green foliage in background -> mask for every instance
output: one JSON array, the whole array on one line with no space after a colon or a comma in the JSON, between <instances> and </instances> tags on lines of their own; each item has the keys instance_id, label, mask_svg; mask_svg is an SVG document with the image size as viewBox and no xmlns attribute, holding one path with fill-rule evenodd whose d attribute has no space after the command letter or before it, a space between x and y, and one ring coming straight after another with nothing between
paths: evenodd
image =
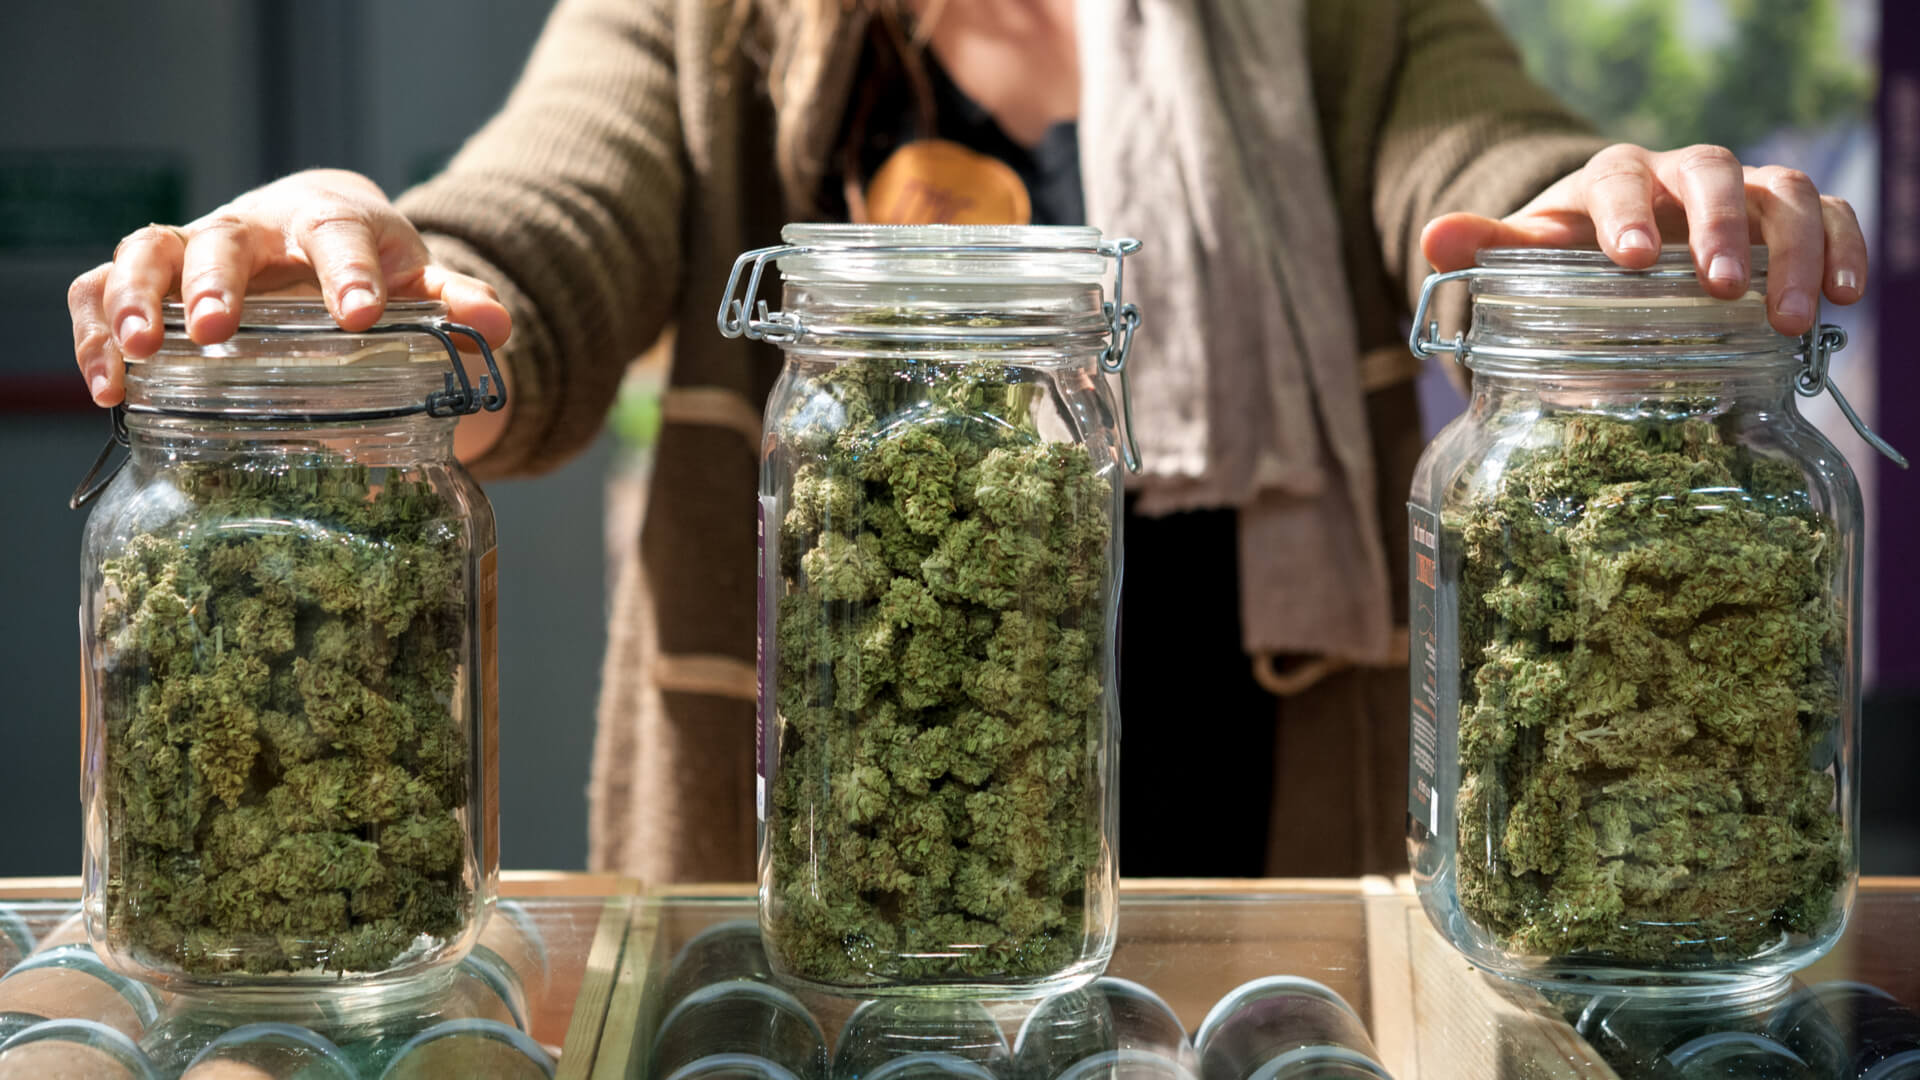
<instances>
[{"instance_id":1,"label":"green foliage in background","mask_svg":"<svg viewBox=\"0 0 1920 1080\"><path fill-rule=\"evenodd\" d=\"M1837 0L1721 0L1719 7L1729 32L1707 45L1688 40L1683 3L1676 0L1488 0L1518 41L1533 75L1610 136L1658 148L1709 142L1743 149L1784 128L1807 128L1865 117L1871 107L1874 74L1848 53L1838 33Z\"/></svg>"}]
</instances>

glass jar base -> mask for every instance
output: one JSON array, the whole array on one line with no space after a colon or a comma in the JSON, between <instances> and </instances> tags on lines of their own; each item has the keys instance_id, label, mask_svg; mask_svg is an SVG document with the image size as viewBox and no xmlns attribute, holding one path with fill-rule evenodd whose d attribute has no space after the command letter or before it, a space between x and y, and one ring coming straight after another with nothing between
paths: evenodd
<instances>
[{"instance_id":1,"label":"glass jar base","mask_svg":"<svg viewBox=\"0 0 1920 1080\"><path fill-rule=\"evenodd\" d=\"M1475 962L1477 969L1498 980L1549 993L1569 993L1587 996L1602 994L1631 994L1638 998L1656 998L1677 1004L1698 1000L1728 1005L1751 998L1756 1000L1779 996L1792 983L1792 970L1730 973L1726 972L1677 973L1656 975L1622 969L1543 969L1523 971L1495 967Z\"/></svg>"}]
</instances>

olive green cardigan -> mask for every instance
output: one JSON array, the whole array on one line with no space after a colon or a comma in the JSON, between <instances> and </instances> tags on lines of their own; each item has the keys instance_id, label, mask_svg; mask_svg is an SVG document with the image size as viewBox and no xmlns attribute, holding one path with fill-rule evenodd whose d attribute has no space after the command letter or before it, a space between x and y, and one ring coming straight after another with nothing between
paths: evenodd
<instances>
[{"instance_id":1,"label":"olive green cardigan","mask_svg":"<svg viewBox=\"0 0 1920 1080\"><path fill-rule=\"evenodd\" d=\"M655 345L671 349L670 389L636 559L615 589L591 788L591 863L661 881L744 879L752 875L755 600L754 502L762 404L781 362L768 347L720 338L712 320L733 257L774 241L783 222L810 217L864 38L864 18L851 12L804 41L773 18L739 30L728 0L560 0L513 95L444 172L399 200L443 261L495 283L516 320L505 358L516 403L510 428L475 470L483 476L547 470L593 441L629 361ZM1273 64L1308 64L1335 199L1373 431L1387 552L1403 551L1406 478L1418 446L1401 327L1425 271L1417 241L1424 222L1451 209L1507 214L1599 148L1585 127L1525 76L1515 52L1477 0L1308 0L1307 57L1272 57ZM1403 704L1355 722L1405 725ZM1385 798L1404 782L1388 765L1378 787Z\"/></svg>"}]
</instances>

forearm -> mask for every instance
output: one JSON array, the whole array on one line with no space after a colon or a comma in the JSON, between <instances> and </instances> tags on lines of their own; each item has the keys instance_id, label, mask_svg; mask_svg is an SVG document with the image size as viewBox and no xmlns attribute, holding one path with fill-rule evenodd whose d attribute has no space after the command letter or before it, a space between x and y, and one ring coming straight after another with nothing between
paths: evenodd
<instances>
[{"instance_id":1,"label":"forearm","mask_svg":"<svg viewBox=\"0 0 1920 1080\"><path fill-rule=\"evenodd\" d=\"M1407 0L1403 15L1403 49L1392 95L1381 128L1375 171L1375 218L1386 270L1402 284L1411 305L1429 269L1421 252L1421 232L1440 213L1467 211L1495 218L1505 216L1587 161L1606 142L1528 76L1516 49L1478 0Z\"/></svg>"},{"instance_id":2,"label":"forearm","mask_svg":"<svg viewBox=\"0 0 1920 1080\"><path fill-rule=\"evenodd\" d=\"M483 473L530 472L552 467L593 440L628 362L656 339L669 316L680 278L681 135L674 80L672 0L563 0L550 19L519 83L501 113L467 143L442 175L401 197L399 207L423 232L436 260L492 284L514 319L514 334L501 355L509 383L510 417L470 421L461 434L462 450Z\"/></svg>"}]
</instances>

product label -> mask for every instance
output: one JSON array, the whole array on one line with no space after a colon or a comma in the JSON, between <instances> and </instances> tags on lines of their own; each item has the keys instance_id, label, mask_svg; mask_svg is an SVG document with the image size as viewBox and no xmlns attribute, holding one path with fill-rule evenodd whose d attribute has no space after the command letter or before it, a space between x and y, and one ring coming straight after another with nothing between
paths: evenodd
<instances>
[{"instance_id":1,"label":"product label","mask_svg":"<svg viewBox=\"0 0 1920 1080\"><path fill-rule=\"evenodd\" d=\"M1411 818L1437 833L1440 819L1439 795L1435 784L1438 746L1438 723L1442 713L1443 703L1442 678L1452 678L1454 673L1441 671L1439 660L1439 518L1433 511L1409 504L1410 658L1410 757L1408 807Z\"/></svg>"},{"instance_id":2,"label":"product label","mask_svg":"<svg viewBox=\"0 0 1920 1080\"><path fill-rule=\"evenodd\" d=\"M498 620L497 548L492 548L480 559L476 595L478 606L479 652L482 719L482 757L484 802L473 815L476 826L484 831L482 874L495 874L499 865L499 829L497 825L499 798L498 709Z\"/></svg>"},{"instance_id":3,"label":"product label","mask_svg":"<svg viewBox=\"0 0 1920 1080\"><path fill-rule=\"evenodd\" d=\"M777 576L771 564L777 555L777 545L770 542L767 532L768 518L778 521L774 496L760 496L757 507L757 625L756 648L757 699L755 737L755 798L757 819L763 823L766 818L767 781L769 774L767 727L770 718L772 679L769 670L775 647L776 604L770 590Z\"/></svg>"}]
</instances>

